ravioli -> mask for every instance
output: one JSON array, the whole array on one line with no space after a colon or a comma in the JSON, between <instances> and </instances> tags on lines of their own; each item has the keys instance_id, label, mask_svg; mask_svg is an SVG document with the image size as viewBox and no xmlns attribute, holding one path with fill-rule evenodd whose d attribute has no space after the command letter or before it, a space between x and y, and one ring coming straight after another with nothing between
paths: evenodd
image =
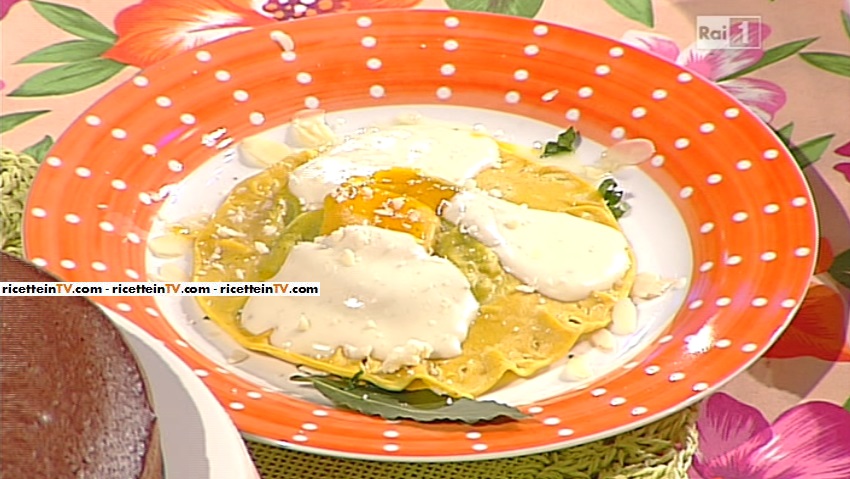
<instances>
[{"instance_id":1,"label":"ravioli","mask_svg":"<svg viewBox=\"0 0 850 479\"><path fill-rule=\"evenodd\" d=\"M437 255L448 259L465 275L480 306L459 356L447 359L428 359L393 373L381 373L381 362L371 357L359 362L346 357L340 349L329 357L313 357L295 353L270 344L270 332L254 335L241 326L240 313L249 297L199 297L198 302L207 316L246 349L261 352L286 361L345 377L361 374L360 378L388 390L429 389L452 396L474 398L515 377L530 377L566 355L581 336L609 325L613 306L619 299L627 297L635 277L635 260L630 249L631 266L625 276L609 290L593 292L588 298L575 302L560 302L523 288L520 282L501 267L498 257L489 249L445 220L419 235ZM331 225L339 226L341 221L324 210L302 212L297 200L286 188L290 171L317 155L309 152L291 156L237 186L205 227L196 232L193 281L264 281L273 277L283 264L290 249L298 242L313 240ZM521 157L508 148L501 147L501 168L484 170L474 178L483 190L499 189L504 199L538 209L567 213L619 229L619 225L594 187L572 173L535 163ZM445 193L438 179L431 183L409 184L408 196L433 207ZM405 181L384 186L402 188Z\"/></svg>"}]
</instances>

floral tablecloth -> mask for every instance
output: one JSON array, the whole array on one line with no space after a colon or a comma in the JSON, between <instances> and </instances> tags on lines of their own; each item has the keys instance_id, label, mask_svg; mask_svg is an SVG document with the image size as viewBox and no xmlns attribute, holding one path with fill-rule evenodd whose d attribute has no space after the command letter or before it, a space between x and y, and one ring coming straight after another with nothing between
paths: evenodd
<instances>
[{"instance_id":1,"label":"floral tablecloth","mask_svg":"<svg viewBox=\"0 0 850 479\"><path fill-rule=\"evenodd\" d=\"M60 0L48 1L2 0L0 6L2 116L0 120L3 147L43 159L54 141L82 111L141 68L187 49L265 24L349 10L380 8L427 8L479 10L537 18L617 38L678 63L721 86L753 110L787 143L806 175L816 198L822 233L819 263L804 303L791 326L766 356L703 404L698 423L700 446L689 474L693 478L781 478L850 479L850 276L850 0L301 0ZM698 15L755 17L762 48L695 50Z\"/></svg>"}]
</instances>

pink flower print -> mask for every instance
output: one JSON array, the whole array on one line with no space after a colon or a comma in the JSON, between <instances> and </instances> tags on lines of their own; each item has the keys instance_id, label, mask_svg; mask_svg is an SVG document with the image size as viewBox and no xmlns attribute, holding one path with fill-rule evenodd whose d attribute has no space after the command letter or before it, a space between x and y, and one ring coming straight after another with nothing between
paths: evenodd
<instances>
[{"instance_id":1,"label":"pink flower print","mask_svg":"<svg viewBox=\"0 0 850 479\"><path fill-rule=\"evenodd\" d=\"M700 445L688 476L693 479L850 479L850 413L835 404L819 401L803 403L783 413L771 426L757 409L739 402L727 394L717 392L703 404L697 424L700 438Z\"/></svg>"},{"instance_id":2,"label":"pink flower print","mask_svg":"<svg viewBox=\"0 0 850 479\"><path fill-rule=\"evenodd\" d=\"M786 102L786 94L781 87L769 81L746 77L723 80L728 76L741 71L757 63L764 55L763 48L739 49L723 49L699 50L693 44L682 51L671 38L655 33L635 31L627 31L621 39L623 42L650 52L667 60L674 62L711 81L715 82L751 110L765 122L769 122ZM751 27L747 34L758 35L762 42L770 35L770 28L762 23L756 30ZM740 44L741 36L745 34L739 24L731 30L732 42Z\"/></svg>"}]
</instances>

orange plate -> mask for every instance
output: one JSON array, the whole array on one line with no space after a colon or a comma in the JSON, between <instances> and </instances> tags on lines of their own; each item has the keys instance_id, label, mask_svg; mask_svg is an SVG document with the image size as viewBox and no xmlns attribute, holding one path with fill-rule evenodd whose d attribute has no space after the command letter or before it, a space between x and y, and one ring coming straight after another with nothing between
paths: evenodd
<instances>
[{"instance_id":1,"label":"orange plate","mask_svg":"<svg viewBox=\"0 0 850 479\"><path fill-rule=\"evenodd\" d=\"M782 332L804 296L816 255L817 225L810 192L796 164L774 135L752 114L715 86L653 56L610 39L538 21L478 13L434 11L385 11L325 16L284 24L297 49L285 55L270 37L275 25L231 37L150 67L94 105L61 138L35 180L23 229L28 258L68 281L124 281L144 279L146 234L159 207L139 195L181 180L219 150L199 145L201 136L224 126L234 141L284 123L306 105L332 111L380 105L439 104L478 107L516 114L562 126L567 111L580 111L578 126L584 135L605 143L613 127L624 127L630 136L652 138L660 154L643 168L671 198L687 224L696 266L685 303L667 334L619 371L596 380L592 388L524 407L533 416L525 421L486 425L395 423L309 403L280 393L266 391L222 369L181 340L149 297L95 298L159 338L201 376L243 432L301 450L349 457L426 461L480 459L544 451L595 440L652 422L701 399L751 364ZM703 329L715 339L708 351L688 352L685 338ZM526 81L514 80L514 71L521 68L531 73ZM296 81L298 72L310 72L313 80L306 84ZM560 93L548 103L540 97L556 87ZM384 89L373 98L376 83ZM646 115L632 113L643 106Z\"/></svg>"}]
</instances>

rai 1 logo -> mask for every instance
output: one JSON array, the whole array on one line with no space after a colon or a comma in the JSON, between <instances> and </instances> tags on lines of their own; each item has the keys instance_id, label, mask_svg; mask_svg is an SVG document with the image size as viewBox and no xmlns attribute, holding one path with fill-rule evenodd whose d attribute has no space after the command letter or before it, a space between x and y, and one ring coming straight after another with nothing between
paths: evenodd
<instances>
[{"instance_id":1,"label":"rai 1 logo","mask_svg":"<svg viewBox=\"0 0 850 479\"><path fill-rule=\"evenodd\" d=\"M723 49L761 49L761 16L697 16L696 29L696 48L700 50Z\"/></svg>"}]
</instances>

